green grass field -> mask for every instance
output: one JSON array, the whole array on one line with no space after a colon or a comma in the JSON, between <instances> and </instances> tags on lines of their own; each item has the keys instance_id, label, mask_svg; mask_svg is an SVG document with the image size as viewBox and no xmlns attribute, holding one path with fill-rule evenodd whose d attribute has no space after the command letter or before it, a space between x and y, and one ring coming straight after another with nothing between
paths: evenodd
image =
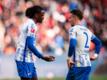
<instances>
[{"instance_id":1,"label":"green grass field","mask_svg":"<svg viewBox=\"0 0 107 80\"><path fill-rule=\"evenodd\" d=\"M101 75L103 76L99 75L101 76L95 76L91 77L91 79L89 80L107 80L107 75ZM41 78L38 80L65 80L65 78L61 77L63 78L59 78L58 77L51 79ZM19 79L0 79L1 80L21 80Z\"/></svg>"},{"instance_id":2,"label":"green grass field","mask_svg":"<svg viewBox=\"0 0 107 80\"><path fill-rule=\"evenodd\" d=\"M91 77L91 79L89 80L107 80L107 75L103 76L95 76ZM65 80L65 78L53 78L55 79L50 79L53 80ZM49 79L45 79L41 78L43 79L38 79L41 80L47 80Z\"/></svg>"},{"instance_id":3,"label":"green grass field","mask_svg":"<svg viewBox=\"0 0 107 80\"><path fill-rule=\"evenodd\" d=\"M100 75L98 76L94 76L89 80L107 80L107 75L101 75L103 76Z\"/></svg>"}]
</instances>

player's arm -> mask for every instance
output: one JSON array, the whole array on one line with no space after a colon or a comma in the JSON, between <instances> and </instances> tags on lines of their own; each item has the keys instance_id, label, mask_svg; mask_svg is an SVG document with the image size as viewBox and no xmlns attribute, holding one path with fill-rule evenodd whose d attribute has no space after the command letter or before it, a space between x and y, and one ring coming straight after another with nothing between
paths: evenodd
<instances>
[{"instance_id":1,"label":"player's arm","mask_svg":"<svg viewBox=\"0 0 107 80\"><path fill-rule=\"evenodd\" d=\"M39 58L41 58L47 61L53 61L54 59L54 57L52 56L43 56L36 48L33 43L34 42L34 38L32 36L28 36L26 40L26 43L29 49Z\"/></svg>"},{"instance_id":2,"label":"player's arm","mask_svg":"<svg viewBox=\"0 0 107 80\"><path fill-rule=\"evenodd\" d=\"M68 57L71 57L75 52L76 44L77 42L75 38L74 39L72 38L71 37L70 42L68 54Z\"/></svg>"},{"instance_id":3,"label":"player's arm","mask_svg":"<svg viewBox=\"0 0 107 80\"><path fill-rule=\"evenodd\" d=\"M76 44L77 43L76 39L71 38L70 41L69 49L68 54L67 62L68 66L69 69L74 63L73 59L71 58L73 54L74 56L75 52Z\"/></svg>"},{"instance_id":4,"label":"player's arm","mask_svg":"<svg viewBox=\"0 0 107 80\"><path fill-rule=\"evenodd\" d=\"M100 54L100 50L102 46L102 45L101 41L94 35L93 34L91 40L95 45L95 54L90 57L91 60L95 60L98 56L99 52Z\"/></svg>"},{"instance_id":5,"label":"player's arm","mask_svg":"<svg viewBox=\"0 0 107 80\"><path fill-rule=\"evenodd\" d=\"M27 39L26 40L27 46L34 54L35 55L39 58L40 58L46 61L53 61L54 59L54 57L52 56L47 56L49 55L45 56L47 55L42 55L37 49L34 45L35 37L34 38L35 34L35 27L38 27L34 25L36 24L33 24L32 22L30 23L29 24L27 28Z\"/></svg>"},{"instance_id":6,"label":"player's arm","mask_svg":"<svg viewBox=\"0 0 107 80\"><path fill-rule=\"evenodd\" d=\"M68 68L70 68L74 63L73 59L71 58L73 54L74 55L75 54L75 50L77 42L76 37L76 33L72 28L69 33L70 37L70 41L69 45L68 56L67 60Z\"/></svg>"}]
</instances>

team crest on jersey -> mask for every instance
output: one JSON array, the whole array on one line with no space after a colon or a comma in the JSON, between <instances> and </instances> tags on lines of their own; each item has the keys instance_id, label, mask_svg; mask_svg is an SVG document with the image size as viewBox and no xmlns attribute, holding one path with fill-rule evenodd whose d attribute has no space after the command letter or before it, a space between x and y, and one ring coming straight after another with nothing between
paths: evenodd
<instances>
[{"instance_id":1,"label":"team crest on jersey","mask_svg":"<svg viewBox=\"0 0 107 80\"><path fill-rule=\"evenodd\" d=\"M35 31L34 27L33 29L32 27L31 32L34 33Z\"/></svg>"}]
</instances>

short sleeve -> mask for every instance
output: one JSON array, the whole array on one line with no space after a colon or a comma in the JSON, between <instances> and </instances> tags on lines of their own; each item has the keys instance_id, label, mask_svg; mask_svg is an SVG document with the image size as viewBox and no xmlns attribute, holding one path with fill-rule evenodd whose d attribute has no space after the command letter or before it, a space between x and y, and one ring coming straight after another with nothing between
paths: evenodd
<instances>
[{"instance_id":1,"label":"short sleeve","mask_svg":"<svg viewBox=\"0 0 107 80\"><path fill-rule=\"evenodd\" d=\"M97 37L93 34L92 35L91 40L92 40Z\"/></svg>"},{"instance_id":2,"label":"short sleeve","mask_svg":"<svg viewBox=\"0 0 107 80\"><path fill-rule=\"evenodd\" d=\"M75 28L70 28L69 32L69 36L70 40L71 38L76 39L76 32Z\"/></svg>"}]
</instances>

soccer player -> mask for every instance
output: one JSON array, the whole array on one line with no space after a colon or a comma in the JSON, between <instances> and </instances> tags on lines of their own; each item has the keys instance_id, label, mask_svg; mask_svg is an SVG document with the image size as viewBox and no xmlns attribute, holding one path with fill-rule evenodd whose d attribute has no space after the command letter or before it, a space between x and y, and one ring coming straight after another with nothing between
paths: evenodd
<instances>
[{"instance_id":1,"label":"soccer player","mask_svg":"<svg viewBox=\"0 0 107 80\"><path fill-rule=\"evenodd\" d=\"M74 10L71 11L71 13L70 11L71 15L69 19L70 22L72 27L71 27L69 31L70 41L69 49L68 54L67 62L69 70L67 75L66 80L88 80L88 77L91 70L91 63L90 59L93 60L97 59L99 52L100 52L101 44L100 40L88 29L82 25L81 26L81 21L83 17L83 15L81 11L77 9ZM89 52L90 44L91 41L94 42L95 46L95 52L93 56L89 56Z\"/></svg>"},{"instance_id":2,"label":"soccer player","mask_svg":"<svg viewBox=\"0 0 107 80\"><path fill-rule=\"evenodd\" d=\"M47 55L42 55L37 49L34 44L35 44L36 39L36 35L35 34L37 31L37 25L35 24L40 23L42 23L42 21L44 17L44 9L42 7L38 6L33 6L29 8L28 8L25 13L26 17L28 17L28 20L23 24L21 28L22 28L20 34L17 45L16 56L15 58L17 67L18 73L21 79L22 80L38 80L34 64L32 57L32 54L36 55L37 57L42 59L46 61L54 61L55 57Z\"/></svg>"}]
</instances>

